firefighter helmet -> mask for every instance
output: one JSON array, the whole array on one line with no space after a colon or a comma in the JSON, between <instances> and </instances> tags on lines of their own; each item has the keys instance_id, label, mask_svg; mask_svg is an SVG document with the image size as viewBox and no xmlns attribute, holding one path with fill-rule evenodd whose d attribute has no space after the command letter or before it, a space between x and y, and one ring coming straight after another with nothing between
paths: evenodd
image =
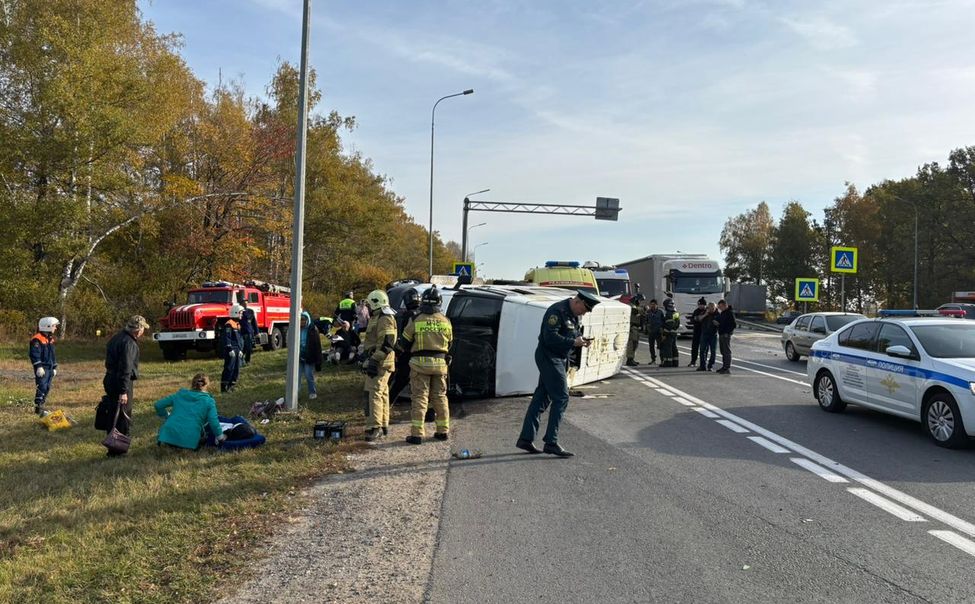
<instances>
[{"instance_id":1,"label":"firefighter helmet","mask_svg":"<svg viewBox=\"0 0 975 604\"><path fill-rule=\"evenodd\" d=\"M373 290L368 296L366 301L369 308L374 311L381 309L389 305L389 300L385 291L381 290Z\"/></svg>"},{"instance_id":2,"label":"firefighter helmet","mask_svg":"<svg viewBox=\"0 0 975 604\"><path fill-rule=\"evenodd\" d=\"M637 294L633 296L630 300L630 304L634 306L639 306L643 304L645 300L645 296L641 293L637 293Z\"/></svg>"},{"instance_id":3,"label":"firefighter helmet","mask_svg":"<svg viewBox=\"0 0 975 604\"><path fill-rule=\"evenodd\" d=\"M421 302L419 294L415 288L410 288L404 293L403 302L406 309L411 310L418 308Z\"/></svg>"},{"instance_id":4,"label":"firefighter helmet","mask_svg":"<svg viewBox=\"0 0 975 604\"><path fill-rule=\"evenodd\" d=\"M242 315L243 310L242 306L238 304L234 304L231 308L229 314L232 319L240 319Z\"/></svg>"},{"instance_id":5,"label":"firefighter helmet","mask_svg":"<svg viewBox=\"0 0 975 604\"><path fill-rule=\"evenodd\" d=\"M666 311L673 311L675 307L675 306L674 302L672 298L666 298L664 301L663 305Z\"/></svg>"},{"instance_id":6,"label":"firefighter helmet","mask_svg":"<svg viewBox=\"0 0 975 604\"><path fill-rule=\"evenodd\" d=\"M443 300L442 296L436 286L433 286L422 293L421 302L426 305L435 306L440 306Z\"/></svg>"},{"instance_id":7,"label":"firefighter helmet","mask_svg":"<svg viewBox=\"0 0 975 604\"><path fill-rule=\"evenodd\" d=\"M41 318L38 322L38 331L44 333L54 333L58 327L60 323L58 319L54 317L49 316Z\"/></svg>"}]
</instances>

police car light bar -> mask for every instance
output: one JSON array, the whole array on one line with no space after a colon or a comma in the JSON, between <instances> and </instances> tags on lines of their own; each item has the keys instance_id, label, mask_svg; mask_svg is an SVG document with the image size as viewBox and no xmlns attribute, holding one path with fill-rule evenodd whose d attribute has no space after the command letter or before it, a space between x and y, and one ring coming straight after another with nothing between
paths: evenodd
<instances>
[{"instance_id":1,"label":"police car light bar","mask_svg":"<svg viewBox=\"0 0 975 604\"><path fill-rule=\"evenodd\" d=\"M580 262L576 261L546 261L545 266L547 268L559 267L580 268Z\"/></svg>"}]
</instances>

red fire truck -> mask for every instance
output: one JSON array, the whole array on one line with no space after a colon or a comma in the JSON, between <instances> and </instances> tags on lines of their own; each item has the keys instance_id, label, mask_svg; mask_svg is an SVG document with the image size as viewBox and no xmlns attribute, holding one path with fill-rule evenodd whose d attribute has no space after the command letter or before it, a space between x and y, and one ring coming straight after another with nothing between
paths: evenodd
<instances>
[{"instance_id":1,"label":"red fire truck","mask_svg":"<svg viewBox=\"0 0 975 604\"><path fill-rule=\"evenodd\" d=\"M249 307L254 311L259 330L258 340L254 345L260 345L266 350L275 350L285 346L290 307L290 289L251 279L241 284L222 281L204 282L200 288L189 290L186 304L178 305L167 303L169 310L166 316L158 320L162 328L152 336L159 343L165 360L179 360L186 357L187 350L214 351L219 355L222 349L218 344L224 322L229 319L230 308L246 299Z\"/></svg>"}]
</instances>

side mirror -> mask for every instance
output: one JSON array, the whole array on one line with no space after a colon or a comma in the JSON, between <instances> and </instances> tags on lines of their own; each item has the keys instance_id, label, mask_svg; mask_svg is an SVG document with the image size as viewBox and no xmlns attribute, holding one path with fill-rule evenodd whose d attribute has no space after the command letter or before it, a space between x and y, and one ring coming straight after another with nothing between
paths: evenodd
<instances>
[{"instance_id":1,"label":"side mirror","mask_svg":"<svg viewBox=\"0 0 975 604\"><path fill-rule=\"evenodd\" d=\"M913 356L910 350L906 346L900 345L896 345L887 347L885 351L888 356L896 357L901 358L911 359Z\"/></svg>"}]
</instances>

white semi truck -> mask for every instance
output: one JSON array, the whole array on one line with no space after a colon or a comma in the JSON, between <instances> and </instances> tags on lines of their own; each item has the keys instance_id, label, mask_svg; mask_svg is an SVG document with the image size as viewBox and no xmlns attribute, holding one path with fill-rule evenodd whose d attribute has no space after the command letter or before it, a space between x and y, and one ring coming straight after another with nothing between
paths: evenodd
<instances>
[{"instance_id":1,"label":"white semi truck","mask_svg":"<svg viewBox=\"0 0 975 604\"><path fill-rule=\"evenodd\" d=\"M727 286L722 274L719 262L701 254L657 254L630 261L617 263L617 267L627 270L631 281L648 300L656 299L661 307L665 298L670 297L674 299L676 309L684 318L680 332L685 333L691 330L690 317L697 305L697 301L702 297L709 302L716 302L720 299L727 297Z\"/></svg>"}]
</instances>

